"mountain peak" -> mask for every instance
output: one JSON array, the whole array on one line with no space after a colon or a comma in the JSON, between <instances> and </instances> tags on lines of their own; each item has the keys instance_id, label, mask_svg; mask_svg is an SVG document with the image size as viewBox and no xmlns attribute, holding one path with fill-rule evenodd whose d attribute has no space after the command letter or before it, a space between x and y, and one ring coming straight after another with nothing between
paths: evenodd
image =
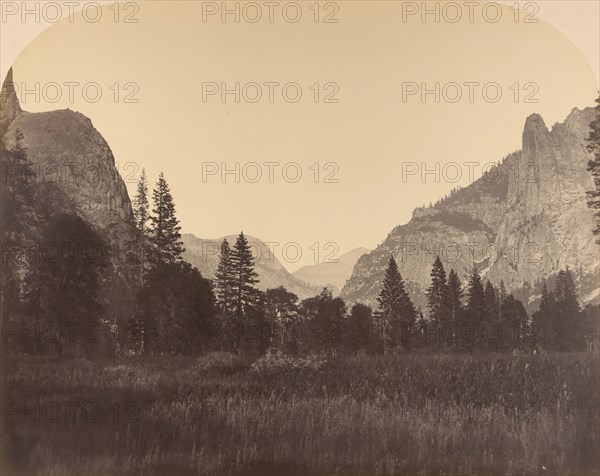
<instances>
[{"instance_id":1,"label":"mountain peak","mask_svg":"<svg viewBox=\"0 0 600 476\"><path fill-rule=\"evenodd\" d=\"M535 113L527 117L525 123L522 137L523 151L526 155L535 155L546 141L544 137L550 133L541 115L536 113Z\"/></svg>"},{"instance_id":2,"label":"mountain peak","mask_svg":"<svg viewBox=\"0 0 600 476\"><path fill-rule=\"evenodd\" d=\"M548 129L541 115L537 113L534 113L527 117L525 123L524 130L524 134L530 130L534 130L541 129L548 133Z\"/></svg>"},{"instance_id":3,"label":"mountain peak","mask_svg":"<svg viewBox=\"0 0 600 476\"><path fill-rule=\"evenodd\" d=\"M571 112L566 119L564 123L566 128L577 135L584 140L588 138L590 130L589 125L595 118L596 112L594 106L581 109L577 108L573 108Z\"/></svg>"},{"instance_id":4,"label":"mountain peak","mask_svg":"<svg viewBox=\"0 0 600 476\"><path fill-rule=\"evenodd\" d=\"M8 72L0 93L0 138L4 135L10 124L22 111L16 92L14 88L12 69L11 67Z\"/></svg>"}]
</instances>

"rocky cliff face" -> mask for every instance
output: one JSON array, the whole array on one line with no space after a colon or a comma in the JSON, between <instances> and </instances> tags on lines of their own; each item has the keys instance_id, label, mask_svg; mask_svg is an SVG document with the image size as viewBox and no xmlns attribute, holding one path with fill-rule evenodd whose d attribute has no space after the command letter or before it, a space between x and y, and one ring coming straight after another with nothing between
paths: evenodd
<instances>
[{"instance_id":1,"label":"rocky cliff face","mask_svg":"<svg viewBox=\"0 0 600 476\"><path fill-rule=\"evenodd\" d=\"M62 110L39 113L22 112L12 84L12 72L9 73L2 89L2 107L0 115L1 137L8 150L16 145L17 130L23 134L23 142L35 176L36 189L53 189L55 194L62 194L69 203L67 209L78 215L100 231L120 241L130 228L133 221L132 209L125 185L115 166L115 159L107 143L85 115L69 110ZM36 208L44 206L44 194L40 193L40 203L36 203Z\"/></svg>"},{"instance_id":2,"label":"rocky cliff face","mask_svg":"<svg viewBox=\"0 0 600 476\"><path fill-rule=\"evenodd\" d=\"M431 208L417 209L409 223L395 228L377 249L359 259L341 295L349 301L374 304L386 264L391 254L397 259L403 277L408 281L416 304L424 306L424 290L430 285L430 270L436 255L440 256L446 269L454 268L464 281L474 265L483 276L497 285L502 278L511 292L530 286L568 266L578 274L581 283L580 296L586 303L598 298L599 255L591 230L594 226L592 213L586 204L585 192L592 189L592 180L585 167L591 155L585 150L585 139L589 134L589 123L594 119L595 109L589 108L582 111L574 109L565 121L548 130L541 116L534 114L527 119L524 130L522 150L506 157L500 165L469 186L454 193Z\"/></svg>"},{"instance_id":3,"label":"rocky cliff face","mask_svg":"<svg viewBox=\"0 0 600 476\"><path fill-rule=\"evenodd\" d=\"M260 280L256 287L263 291L267 289L282 286L302 299L318 294L322 289L322 287L309 284L297 278L288 272L274 255L266 244L257 238L246 236L250 245L255 258L256 268ZM183 234L182 239L186 250L182 256L185 260L200 270L203 276L213 280L219 261L221 243L225 237L232 248L237 236L231 235L215 240L201 239L191 234Z\"/></svg>"},{"instance_id":4,"label":"rocky cliff face","mask_svg":"<svg viewBox=\"0 0 600 476\"><path fill-rule=\"evenodd\" d=\"M110 249L113 265L117 267L122 264L124 246L134 228L132 209L125 185L115 166L115 160L109 146L87 117L79 113L68 110L34 113L22 111L12 84L12 74L10 71L1 91L0 130L3 134L0 138L3 144L2 150L12 151L17 143L17 136L22 134L21 145L25 147L29 163L28 172L34 172L28 186L32 200L20 211L15 223L1 223L3 243L16 245L21 252L35 246L48 222L49 218L62 213L78 215L102 236ZM6 163L2 156L2 186L9 186L27 171ZM15 270L22 278L30 266L29 259L33 257L28 252Z\"/></svg>"},{"instance_id":5,"label":"rocky cliff face","mask_svg":"<svg viewBox=\"0 0 600 476\"><path fill-rule=\"evenodd\" d=\"M502 278L514 288L525 282L534 283L568 266L584 278L596 274L600 265L598 251L591 231L594 226L593 216L586 203L585 192L593 189L593 182L585 167L590 157L585 148L585 139L589 134L589 123L594 119L594 110L590 108L583 111L574 109L565 121L549 130L539 115L530 116L527 120L523 134L523 172L518 179L508 181L507 212L498 230L496 244L498 248L506 250L519 250L519 254L511 260L496 261L489 273L490 280L496 281ZM584 286L580 291L581 297L588 302L593 298L597 287Z\"/></svg>"}]
</instances>

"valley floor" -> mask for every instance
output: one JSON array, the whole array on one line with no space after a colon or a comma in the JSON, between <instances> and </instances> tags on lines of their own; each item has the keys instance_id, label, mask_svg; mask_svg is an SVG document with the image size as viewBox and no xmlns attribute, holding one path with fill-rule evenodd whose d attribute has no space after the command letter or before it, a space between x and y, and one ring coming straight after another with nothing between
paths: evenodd
<instances>
[{"instance_id":1,"label":"valley floor","mask_svg":"<svg viewBox=\"0 0 600 476\"><path fill-rule=\"evenodd\" d=\"M321 365L297 367L265 364L258 369L250 368L251 360L226 354L214 354L197 358L153 358L93 361L82 359L61 360L38 357L10 357L4 361L2 474L87 475L395 475L467 475L598 474L599 418L598 353L533 355L422 355L330 357Z\"/></svg>"}]
</instances>

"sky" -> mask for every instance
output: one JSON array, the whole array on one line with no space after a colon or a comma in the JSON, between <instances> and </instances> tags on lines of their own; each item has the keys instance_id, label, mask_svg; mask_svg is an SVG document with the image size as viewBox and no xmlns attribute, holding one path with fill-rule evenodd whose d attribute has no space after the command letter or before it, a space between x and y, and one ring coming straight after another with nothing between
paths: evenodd
<instances>
[{"instance_id":1,"label":"sky","mask_svg":"<svg viewBox=\"0 0 600 476\"><path fill-rule=\"evenodd\" d=\"M221 2L154 1L105 6L97 23L77 13L40 33L14 59L14 76L24 111L42 111L67 108L86 114L109 143L132 197L143 167L152 186L162 171L172 190L183 232L212 239L242 231L272 244L283 265L292 270L359 247L375 248L395 226L408 222L415 207L434 202L455 187L467 185L481 175L483 168L520 148L523 125L528 114L540 113L548 126L563 121L572 109L592 106L598 90L598 2L530 2L526 12L503 5L500 18L494 22L497 9L486 2L476 5L471 20L465 2L456 2L463 17L453 23L458 11L439 3L439 23L432 12L423 18L419 2L344 1L340 2L278 2L269 22L269 7L264 2L238 3L240 22L233 13L221 18ZM549 22L560 23L568 37L544 20L529 24L536 8ZM2 39L21 17L19 13L4 18ZM40 92L22 96L23 89L34 90L38 82ZM54 13L40 11L41 19ZM262 18L251 23L260 9Z\"/></svg>"}]
</instances>

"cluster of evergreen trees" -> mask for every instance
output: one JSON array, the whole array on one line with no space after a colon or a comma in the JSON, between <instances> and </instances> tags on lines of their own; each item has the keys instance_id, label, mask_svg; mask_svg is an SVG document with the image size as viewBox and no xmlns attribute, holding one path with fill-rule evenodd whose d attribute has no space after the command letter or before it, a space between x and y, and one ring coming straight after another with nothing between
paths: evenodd
<instances>
[{"instance_id":1,"label":"cluster of evergreen trees","mask_svg":"<svg viewBox=\"0 0 600 476\"><path fill-rule=\"evenodd\" d=\"M210 321L213 315L213 296L212 283L201 276L200 272L182 259L184 250L172 195L164 177L161 173L152 194L153 206L151 212L148 200L148 191L145 172L142 172L134 202L134 217L137 229L126 245L123 275L126 282L133 283L134 295L129 297L134 306L126 309L127 320L118 324L116 328L126 327L117 340L118 347L133 352L144 354L162 353L177 354L189 354L201 351L207 344L200 331L202 324Z\"/></svg>"},{"instance_id":2,"label":"cluster of evergreen trees","mask_svg":"<svg viewBox=\"0 0 600 476\"><path fill-rule=\"evenodd\" d=\"M549 291L547 284L543 286L539 310L532 314L532 320L540 340L546 349L556 351L581 350L586 347L598 346L598 322L597 307L588 306L581 310L577 297L576 286L572 272L568 269L557 274L553 291Z\"/></svg>"},{"instance_id":3,"label":"cluster of evergreen trees","mask_svg":"<svg viewBox=\"0 0 600 476\"><path fill-rule=\"evenodd\" d=\"M378 333L377 338L384 353L390 350L431 349L443 349L468 352L479 351L503 351L544 349L558 351L582 351L591 343L597 342L598 321L597 307L589 306L582 310L579 305L573 273L568 269L559 272L556 279L556 291L549 293L545 284L542 293L540 309L529 317L522 302L507 292L503 280L497 289L490 281L483 283L477 270L474 268L464 289L456 272L452 268L447 276L441 261L437 256L431 271L431 284L426 291L429 319L425 320L422 312L417 312L407 293L395 260L391 256L384 277L373 327Z\"/></svg>"},{"instance_id":4,"label":"cluster of evergreen trees","mask_svg":"<svg viewBox=\"0 0 600 476\"><path fill-rule=\"evenodd\" d=\"M384 353L391 350L426 348L451 349L466 351L481 350L507 350L522 347L530 333L527 313L521 303L505 291L504 282L498 290L488 281L484 286L478 272L474 268L464 289L456 272L452 268L447 277L441 260L437 256L431 272L431 284L426 293L427 298L429 319L424 318L422 311L417 312L409 297L395 261L391 256L386 270L381 292L378 297L378 309L375 313L376 323Z\"/></svg>"}]
</instances>

